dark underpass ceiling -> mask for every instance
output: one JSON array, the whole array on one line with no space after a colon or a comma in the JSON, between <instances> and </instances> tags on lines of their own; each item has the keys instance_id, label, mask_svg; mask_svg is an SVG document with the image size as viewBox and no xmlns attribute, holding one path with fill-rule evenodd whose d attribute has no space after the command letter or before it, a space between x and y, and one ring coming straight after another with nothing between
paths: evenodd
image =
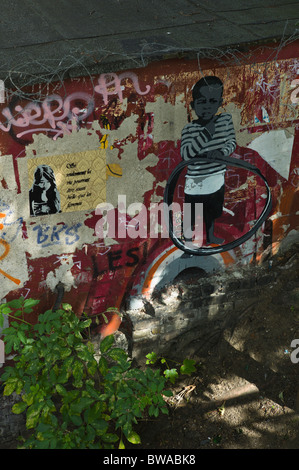
<instances>
[{"instance_id":1,"label":"dark underpass ceiling","mask_svg":"<svg viewBox=\"0 0 299 470\"><path fill-rule=\"evenodd\" d=\"M149 61L183 55L189 57L217 56L237 49L250 43L263 42L276 39L279 45L281 41L292 41L298 36L299 12L299 0L236 0L217 0L213 2L208 0L29 0L1 0L0 38L1 50L0 75L2 80L32 83L36 78L48 81L86 74L146 66Z\"/></svg>"}]
</instances>

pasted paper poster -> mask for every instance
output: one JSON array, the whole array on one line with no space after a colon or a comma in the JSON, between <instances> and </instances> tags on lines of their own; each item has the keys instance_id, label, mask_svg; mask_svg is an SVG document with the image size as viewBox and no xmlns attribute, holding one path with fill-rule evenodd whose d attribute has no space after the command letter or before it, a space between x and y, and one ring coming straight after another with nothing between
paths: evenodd
<instances>
[{"instance_id":1,"label":"pasted paper poster","mask_svg":"<svg viewBox=\"0 0 299 470\"><path fill-rule=\"evenodd\" d=\"M71 154L57 155L46 157L39 157L28 160L29 191L30 216L48 215L63 212L68 212L94 209L100 203L106 201L106 161L105 150L99 148L98 150L84 151Z\"/></svg>"}]
</instances>

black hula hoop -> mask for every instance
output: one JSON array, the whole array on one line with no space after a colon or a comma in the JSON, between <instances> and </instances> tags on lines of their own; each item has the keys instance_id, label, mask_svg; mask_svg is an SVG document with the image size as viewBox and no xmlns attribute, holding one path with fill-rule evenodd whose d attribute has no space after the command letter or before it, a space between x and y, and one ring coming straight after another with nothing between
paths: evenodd
<instances>
[{"instance_id":1,"label":"black hula hoop","mask_svg":"<svg viewBox=\"0 0 299 470\"><path fill-rule=\"evenodd\" d=\"M165 220L168 221L168 227L169 235L174 245L186 253L189 254L200 256L210 255L232 250L246 241L256 232L266 219L270 212L272 207L272 199L270 189L266 179L260 171L259 169L249 163L234 158L235 162L231 162L232 158L228 162L225 158L221 159L214 158L213 162L222 163L227 165L244 169L256 174L263 180L267 191L267 196L264 208L260 216L253 226L248 232L237 239L224 245L215 246L210 248L204 247L200 247L195 249L187 247L181 240L181 238L175 236L173 232L172 210L165 210L171 205L173 198L174 192L177 182L182 170L188 165L205 161L206 162L206 158L195 157L192 160L184 161L178 164L171 174L165 188L164 195L164 208Z\"/></svg>"}]
</instances>

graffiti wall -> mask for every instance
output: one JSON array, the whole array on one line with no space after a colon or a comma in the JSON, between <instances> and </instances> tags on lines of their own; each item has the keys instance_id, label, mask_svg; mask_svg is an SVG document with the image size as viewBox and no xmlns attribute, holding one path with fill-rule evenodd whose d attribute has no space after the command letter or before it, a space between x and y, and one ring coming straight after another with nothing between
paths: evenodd
<instances>
[{"instance_id":1,"label":"graffiti wall","mask_svg":"<svg viewBox=\"0 0 299 470\"><path fill-rule=\"evenodd\" d=\"M249 50L247 57L233 63L176 59L161 61L140 69L69 79L62 82L35 85L22 91L5 88L0 107L0 245L0 297L7 300L19 296L39 298L47 309L53 304L57 296L56 287L60 280L65 289L64 301L71 303L78 314L85 310L89 315L97 315L109 307L140 306L154 290L170 282L186 268L199 268L207 272L224 269L227 265L259 262L266 250L275 250L287 233L298 229L298 188L299 170L298 141L299 75L298 44L293 43L269 57L269 51ZM199 156L206 158L206 162L185 166L178 176L171 198L180 207L199 196L204 208L201 245L210 248L226 245L234 247L197 256L189 254L174 244L163 221L163 199L170 177L179 164ZM251 171L251 167L258 168L270 188L272 208L253 235L242 244L233 244L249 231L262 214L267 198L265 183L259 176ZM205 83L196 94L194 85L203 77L216 76L221 87ZM175 212L174 226L181 227L184 209ZM220 162L223 157L247 163L247 167L230 165L230 160Z\"/></svg>"}]
</instances>

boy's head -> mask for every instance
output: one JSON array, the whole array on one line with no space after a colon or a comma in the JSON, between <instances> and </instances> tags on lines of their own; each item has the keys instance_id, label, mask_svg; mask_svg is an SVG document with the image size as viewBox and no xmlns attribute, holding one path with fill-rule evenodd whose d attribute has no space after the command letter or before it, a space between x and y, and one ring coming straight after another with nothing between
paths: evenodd
<instances>
[{"instance_id":1,"label":"boy's head","mask_svg":"<svg viewBox=\"0 0 299 470\"><path fill-rule=\"evenodd\" d=\"M200 79L194 86L192 90L192 94L193 100L191 103L191 105L199 119L205 122L209 122L213 118L216 113L218 109L222 104L223 87L223 83L218 77L214 76L207 76Z\"/></svg>"}]
</instances>

